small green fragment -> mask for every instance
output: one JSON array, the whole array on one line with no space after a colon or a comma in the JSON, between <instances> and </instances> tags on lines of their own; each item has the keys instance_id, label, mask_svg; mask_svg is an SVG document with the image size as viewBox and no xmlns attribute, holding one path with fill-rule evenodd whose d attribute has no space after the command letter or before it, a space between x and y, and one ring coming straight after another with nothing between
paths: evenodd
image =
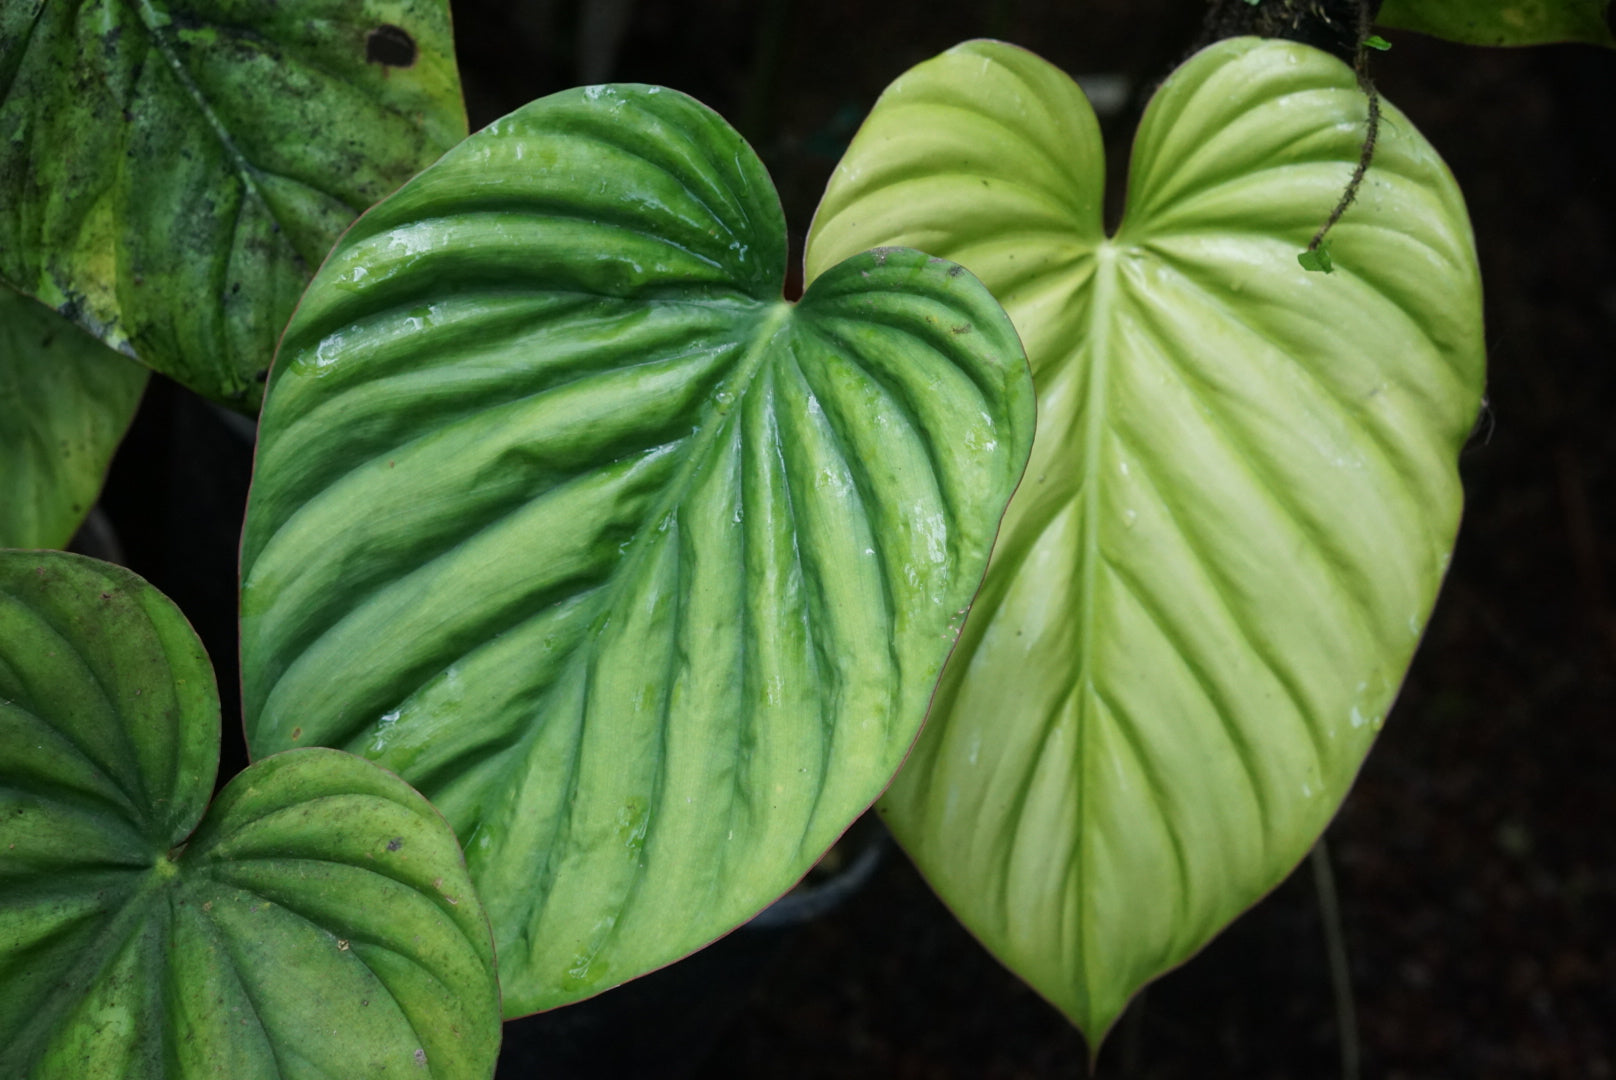
<instances>
[{"instance_id":1,"label":"small green fragment","mask_svg":"<svg viewBox=\"0 0 1616 1080\"><path fill-rule=\"evenodd\" d=\"M1247 4L1254 7L1258 6L1261 2L1261 0L1244 0Z\"/></svg>"},{"instance_id":2,"label":"small green fragment","mask_svg":"<svg viewBox=\"0 0 1616 1080\"><path fill-rule=\"evenodd\" d=\"M1333 272L1333 261L1326 247L1321 244L1318 248L1304 251L1298 255L1298 261L1305 270L1312 272L1322 272L1327 274Z\"/></svg>"},{"instance_id":3,"label":"small green fragment","mask_svg":"<svg viewBox=\"0 0 1616 1080\"><path fill-rule=\"evenodd\" d=\"M1391 47L1391 43L1386 39L1378 35L1372 35L1365 39L1364 44L1368 48L1380 51L1388 51Z\"/></svg>"}]
</instances>

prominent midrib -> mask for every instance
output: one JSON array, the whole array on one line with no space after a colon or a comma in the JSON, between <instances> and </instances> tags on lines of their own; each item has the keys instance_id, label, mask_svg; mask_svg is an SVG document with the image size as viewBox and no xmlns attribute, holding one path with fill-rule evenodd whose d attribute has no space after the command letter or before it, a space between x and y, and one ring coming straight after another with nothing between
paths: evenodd
<instances>
[{"instance_id":1,"label":"prominent midrib","mask_svg":"<svg viewBox=\"0 0 1616 1080\"><path fill-rule=\"evenodd\" d=\"M716 415L694 435L672 479L643 520L629 548L602 588L584 636L552 683L552 687L567 678L573 666L587 661L601 616L615 608L626 582L633 581L660 523L686 498L697 467L705 458L729 420L742 406L742 399L765 360L769 345L795 310L795 304L781 300L753 326L751 344L714 395L729 394L730 410ZM512 772L527 760L527 751L540 732L540 725L530 725L520 740L506 753L505 767L497 774L500 782L509 786ZM553 835L558 838L570 830L579 774L576 761L567 778L567 789L562 798L565 809ZM553 892L554 867L547 865L534 894L546 899ZM656 785L647 800L647 813L653 812L661 797L662 767L659 761ZM528 913L529 927L542 915L545 899L541 899ZM484 821L481 811L465 835L472 836ZM475 880L477 866L482 860L470 864Z\"/></svg>"},{"instance_id":2,"label":"prominent midrib","mask_svg":"<svg viewBox=\"0 0 1616 1080\"><path fill-rule=\"evenodd\" d=\"M1117 246L1108 239L1095 246L1094 258L1093 296L1089 305L1085 345L1072 362L1089 364L1082 410L1082 537L1080 555L1082 562L1077 618L1079 628L1077 693L1078 821L1087 822L1091 781L1088 733L1094 720L1091 714L1099 701L1093 685L1093 655L1097 624L1096 582L1101 562L1099 551L1102 504L1099 489L1103 470L1100 464L1107 413L1111 312L1117 290ZM1091 993L1096 981L1091 967L1093 953L1086 910L1090 876L1091 847L1080 834L1078 839L1077 928L1084 997L1091 1017L1095 1008Z\"/></svg>"}]
</instances>

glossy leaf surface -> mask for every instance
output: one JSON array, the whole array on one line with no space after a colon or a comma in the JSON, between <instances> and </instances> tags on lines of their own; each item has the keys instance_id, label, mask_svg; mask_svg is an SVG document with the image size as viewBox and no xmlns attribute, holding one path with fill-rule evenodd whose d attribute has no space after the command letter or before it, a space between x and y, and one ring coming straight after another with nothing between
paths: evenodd
<instances>
[{"instance_id":1,"label":"glossy leaf surface","mask_svg":"<svg viewBox=\"0 0 1616 1080\"><path fill-rule=\"evenodd\" d=\"M309 277L353 217L429 162L466 133L445 0L297 0L249 5L213 0L19 0L0 7L0 275L80 324L102 340L222 403L255 410L276 338Z\"/></svg>"},{"instance_id":2,"label":"glossy leaf surface","mask_svg":"<svg viewBox=\"0 0 1616 1080\"><path fill-rule=\"evenodd\" d=\"M1616 10L1608 0L1386 0L1376 20L1382 25L1421 32L1467 44L1491 46L1519 46L1574 41L1616 47Z\"/></svg>"},{"instance_id":3,"label":"glossy leaf surface","mask_svg":"<svg viewBox=\"0 0 1616 1080\"><path fill-rule=\"evenodd\" d=\"M356 757L318 748L263 760L232 780L203 818L219 759L219 705L211 668L193 632L170 602L127 570L62 553L0 552L0 881L0 1075L33 1079L144 1080L148 1078L489 1077L499 1042L499 1005L489 929L448 826L426 801L396 777Z\"/></svg>"},{"instance_id":4,"label":"glossy leaf surface","mask_svg":"<svg viewBox=\"0 0 1616 1080\"><path fill-rule=\"evenodd\" d=\"M720 118L684 95L648 87L595 87L545 98L489 126L358 222L314 281L283 341L266 406L243 552L243 651L248 732L255 754L313 741L365 753L416 783L454 823L495 924L508 1016L582 998L684 955L740 923L790 887L886 785L912 741L1031 444L1032 382L1012 327L985 288L958 267L905 250L866 253L828 271L797 306L781 301L786 239L780 206L760 161Z\"/></svg>"},{"instance_id":5,"label":"glossy leaf surface","mask_svg":"<svg viewBox=\"0 0 1616 1080\"><path fill-rule=\"evenodd\" d=\"M1307 273L1295 257L1334 206L1358 158L1367 105L1348 67L1306 46L1236 38L1199 53L1168 79L1149 107L1136 140L1125 217L1112 237L1102 229L1102 145L1096 119L1075 83L1036 56L1002 43L970 42L913 69L887 90L835 173L808 241L808 278L867 243L908 243L967 265L1003 300L1027 347L1039 393L1039 431L1026 479L1008 511L988 578L942 681L925 734L882 805L894 830L946 902L990 948L1098 1041L1138 986L1184 959L1288 872L1323 829L1353 779L1408 665L1446 565L1461 506L1455 459L1478 408L1483 362L1478 274L1463 203L1447 170L1405 117L1388 105L1373 168L1355 205L1331 234L1333 274Z\"/></svg>"},{"instance_id":6,"label":"glossy leaf surface","mask_svg":"<svg viewBox=\"0 0 1616 1080\"><path fill-rule=\"evenodd\" d=\"M137 408L149 375L145 369L108 349L42 305L0 285L0 478L0 548L52 548L66 546L97 497L112 457Z\"/></svg>"}]
</instances>

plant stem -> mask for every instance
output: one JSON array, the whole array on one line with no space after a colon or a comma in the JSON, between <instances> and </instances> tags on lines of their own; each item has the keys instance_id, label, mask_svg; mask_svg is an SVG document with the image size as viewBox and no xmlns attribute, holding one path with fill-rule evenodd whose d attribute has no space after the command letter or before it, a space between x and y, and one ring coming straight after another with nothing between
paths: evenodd
<instances>
[{"instance_id":1,"label":"plant stem","mask_svg":"<svg viewBox=\"0 0 1616 1080\"><path fill-rule=\"evenodd\" d=\"M1330 970L1340 1052L1342 1080L1360 1080L1360 1056L1354 995L1338 896L1326 840L1321 834L1310 855Z\"/></svg>"},{"instance_id":2,"label":"plant stem","mask_svg":"<svg viewBox=\"0 0 1616 1080\"><path fill-rule=\"evenodd\" d=\"M1372 28L1373 12L1370 0L1359 0L1356 50L1354 68L1358 83L1368 99L1367 130L1357 165L1340 199L1323 225L1308 244L1307 249L1311 253L1319 248L1328 232L1340 219L1355 199L1372 161L1378 136L1381 110L1378 91L1368 73L1369 53L1367 42Z\"/></svg>"}]
</instances>

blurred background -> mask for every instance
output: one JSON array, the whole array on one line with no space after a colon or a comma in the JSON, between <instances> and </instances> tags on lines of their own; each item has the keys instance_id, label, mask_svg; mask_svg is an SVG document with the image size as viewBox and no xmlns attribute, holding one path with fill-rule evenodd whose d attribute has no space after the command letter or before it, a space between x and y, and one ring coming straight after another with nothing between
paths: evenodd
<instances>
[{"instance_id":1,"label":"blurred background","mask_svg":"<svg viewBox=\"0 0 1616 1080\"><path fill-rule=\"evenodd\" d=\"M1616 210L1616 54L1578 45L1490 51L1384 30L1394 47L1374 60L1377 83L1445 156L1470 203L1487 293L1491 403L1461 463L1469 499L1453 567L1401 697L1329 836L1364 1078L1610 1077L1616 1074L1616 644ZM1088 1052L1074 1029L974 943L873 825L850 844L846 884L663 973L576 1008L513 1024L501 1076L952 1078L1080 1077ZM697 96L737 126L759 150L780 188L796 254L830 169L883 87L907 68L964 39L992 35L1029 47L1081 78L1107 114L1114 189L1120 192L1129 138L1148 94L1195 43L1205 5L1198 0L818 0L453 0L460 63L473 130L536 97L586 81L661 83ZM1341 1075L1337 1017L1315 876L1307 863L1194 959L1138 998L1099 1056L1103 1078L1321 1078ZM191 613L215 657L233 656L234 508L243 501L251 447L225 418L156 379L108 484L107 509L133 565ZM198 501L226 508L214 532L192 526ZM137 477L156 468L179 476L154 488Z\"/></svg>"}]
</instances>

